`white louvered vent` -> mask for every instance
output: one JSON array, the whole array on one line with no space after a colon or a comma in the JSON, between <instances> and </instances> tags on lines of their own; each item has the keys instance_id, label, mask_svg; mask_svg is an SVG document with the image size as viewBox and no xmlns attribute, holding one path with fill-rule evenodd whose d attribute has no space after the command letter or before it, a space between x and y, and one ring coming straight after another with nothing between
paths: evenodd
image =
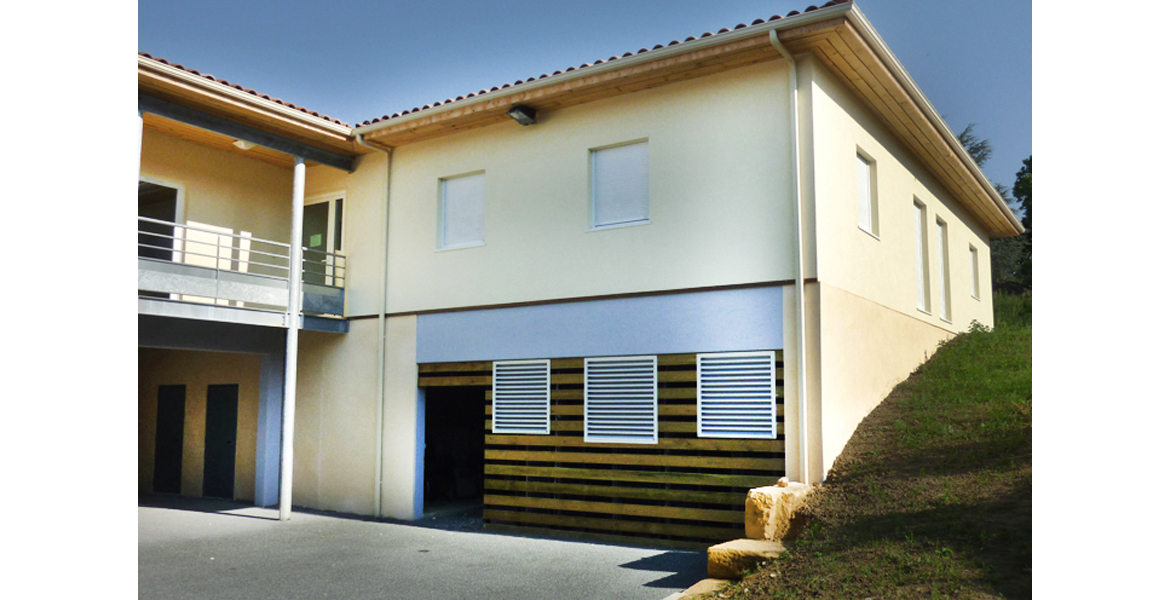
<instances>
[{"instance_id":1,"label":"white louvered vent","mask_svg":"<svg viewBox=\"0 0 1170 600\"><path fill-rule=\"evenodd\" d=\"M776 439L776 419L775 352L756 352L697 354L698 384L698 437Z\"/></svg>"},{"instance_id":2,"label":"white louvered vent","mask_svg":"<svg viewBox=\"0 0 1170 600\"><path fill-rule=\"evenodd\" d=\"M550 430L550 361L545 360L493 362L492 429L493 434L548 434Z\"/></svg>"},{"instance_id":3,"label":"white louvered vent","mask_svg":"<svg viewBox=\"0 0 1170 600\"><path fill-rule=\"evenodd\" d=\"M585 432L584 437L586 442L637 443L657 444L657 356L642 356L637 357L603 358L585 358Z\"/></svg>"}]
</instances>

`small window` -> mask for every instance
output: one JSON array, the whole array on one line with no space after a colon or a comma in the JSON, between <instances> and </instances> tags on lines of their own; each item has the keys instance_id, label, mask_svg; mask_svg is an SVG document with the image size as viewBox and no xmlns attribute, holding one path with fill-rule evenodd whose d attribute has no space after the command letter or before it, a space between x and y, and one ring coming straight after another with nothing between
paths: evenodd
<instances>
[{"instance_id":1,"label":"small window","mask_svg":"<svg viewBox=\"0 0 1170 600\"><path fill-rule=\"evenodd\" d=\"M492 396L492 434L549 434L550 428L550 361L545 360L493 362Z\"/></svg>"},{"instance_id":2,"label":"small window","mask_svg":"<svg viewBox=\"0 0 1170 600\"><path fill-rule=\"evenodd\" d=\"M697 354L698 420L698 438L776 439L776 387L775 352L757 352Z\"/></svg>"},{"instance_id":3,"label":"small window","mask_svg":"<svg viewBox=\"0 0 1170 600\"><path fill-rule=\"evenodd\" d=\"M970 256L971 278L971 293L972 297L978 300L980 298L979 291L979 270L978 251L973 245L969 247Z\"/></svg>"},{"instance_id":4,"label":"small window","mask_svg":"<svg viewBox=\"0 0 1170 600\"><path fill-rule=\"evenodd\" d=\"M637 357L603 358L585 358L585 429L584 438L585 442L656 444L657 440L657 356L641 356Z\"/></svg>"},{"instance_id":5,"label":"small window","mask_svg":"<svg viewBox=\"0 0 1170 600\"><path fill-rule=\"evenodd\" d=\"M857 170L858 224L861 229L875 236L878 236L878 229L876 193L876 180L874 172L874 161L858 152L857 157Z\"/></svg>"},{"instance_id":6,"label":"small window","mask_svg":"<svg viewBox=\"0 0 1170 600\"><path fill-rule=\"evenodd\" d=\"M478 173L457 177L441 179L439 231L439 250L480 246L484 245L485 185L485 173Z\"/></svg>"},{"instance_id":7,"label":"small window","mask_svg":"<svg viewBox=\"0 0 1170 600\"><path fill-rule=\"evenodd\" d=\"M936 221L937 229L939 275L939 315L946 320L950 320L951 316L950 311L949 268L949 257L947 239L947 227L945 222L940 219Z\"/></svg>"},{"instance_id":8,"label":"small window","mask_svg":"<svg viewBox=\"0 0 1170 600\"><path fill-rule=\"evenodd\" d=\"M649 207L648 142L643 141L619 146L592 150L592 228L601 228L649 223Z\"/></svg>"},{"instance_id":9,"label":"small window","mask_svg":"<svg viewBox=\"0 0 1170 600\"><path fill-rule=\"evenodd\" d=\"M927 232L926 207L920 202L915 200L914 205L917 287L917 306L920 311L929 312L930 308L929 287L929 274L926 254L928 245Z\"/></svg>"}]
</instances>

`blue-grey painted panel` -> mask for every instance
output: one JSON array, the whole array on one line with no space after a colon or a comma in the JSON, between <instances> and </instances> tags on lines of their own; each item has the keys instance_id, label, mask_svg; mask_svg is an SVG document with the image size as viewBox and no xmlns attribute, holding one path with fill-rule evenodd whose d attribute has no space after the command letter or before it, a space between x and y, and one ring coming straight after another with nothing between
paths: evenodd
<instances>
[{"instance_id":1,"label":"blue-grey painted panel","mask_svg":"<svg viewBox=\"0 0 1170 600\"><path fill-rule=\"evenodd\" d=\"M417 359L419 363L460 361L657 354L780 349L783 345L783 315L782 292L779 286L685 293L492 309L425 314L418 317Z\"/></svg>"}]
</instances>

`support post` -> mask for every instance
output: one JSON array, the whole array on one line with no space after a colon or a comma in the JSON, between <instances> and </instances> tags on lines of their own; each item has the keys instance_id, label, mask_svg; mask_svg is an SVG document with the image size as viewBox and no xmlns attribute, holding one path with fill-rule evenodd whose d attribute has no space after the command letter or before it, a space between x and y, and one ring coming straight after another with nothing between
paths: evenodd
<instances>
[{"instance_id":1,"label":"support post","mask_svg":"<svg viewBox=\"0 0 1170 600\"><path fill-rule=\"evenodd\" d=\"M304 158L295 156L293 192L292 229L290 241L289 286L290 295L286 317L287 336L285 358L284 394L282 411L281 462L279 520L288 520L291 515L293 456L293 441L297 375L297 358L303 268L302 250L305 170Z\"/></svg>"}]
</instances>

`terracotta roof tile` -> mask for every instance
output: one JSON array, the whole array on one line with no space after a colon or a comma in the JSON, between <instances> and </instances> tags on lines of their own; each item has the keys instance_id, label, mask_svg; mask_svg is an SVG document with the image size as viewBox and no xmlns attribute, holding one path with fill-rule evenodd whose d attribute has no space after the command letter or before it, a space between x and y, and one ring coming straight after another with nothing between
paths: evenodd
<instances>
[{"instance_id":1,"label":"terracotta roof tile","mask_svg":"<svg viewBox=\"0 0 1170 600\"><path fill-rule=\"evenodd\" d=\"M210 74L205 74L193 69L186 68L180 64L172 63L162 58L153 56L145 52L138 52L139 56L156 61L221 84L226 86L293 109L349 128L347 123L310 110L306 108L275 98L265 94L261 94L251 89L247 89L238 84L233 84L225 80L217 78Z\"/></svg>"},{"instance_id":2,"label":"terracotta roof tile","mask_svg":"<svg viewBox=\"0 0 1170 600\"><path fill-rule=\"evenodd\" d=\"M550 74L542 74L536 77L530 77L524 81L518 80L514 83L492 88L491 92L565 73L587 68L616 60L651 51L646 48L642 48L635 52L627 52L620 57L614 56L607 59L601 59L591 63L585 63L577 67L569 67L564 70L557 70ZM849 2L853 0L830 0L820 7L813 5L806 8L804 12L794 10L784 16L774 15L767 19L756 19L750 24L753 26L786 18ZM404 110L396 113L365 121L360 126L370 125L435 107L452 102L450 98L447 101ZM660 44L654 46L653 50L688 42L698 39L726 33L750 26L741 22L732 28L722 28L717 33L705 32L698 36L690 36L681 41L674 40L664 45ZM456 97L453 101L459 101L479 95L489 93L488 89Z\"/></svg>"}]
</instances>

